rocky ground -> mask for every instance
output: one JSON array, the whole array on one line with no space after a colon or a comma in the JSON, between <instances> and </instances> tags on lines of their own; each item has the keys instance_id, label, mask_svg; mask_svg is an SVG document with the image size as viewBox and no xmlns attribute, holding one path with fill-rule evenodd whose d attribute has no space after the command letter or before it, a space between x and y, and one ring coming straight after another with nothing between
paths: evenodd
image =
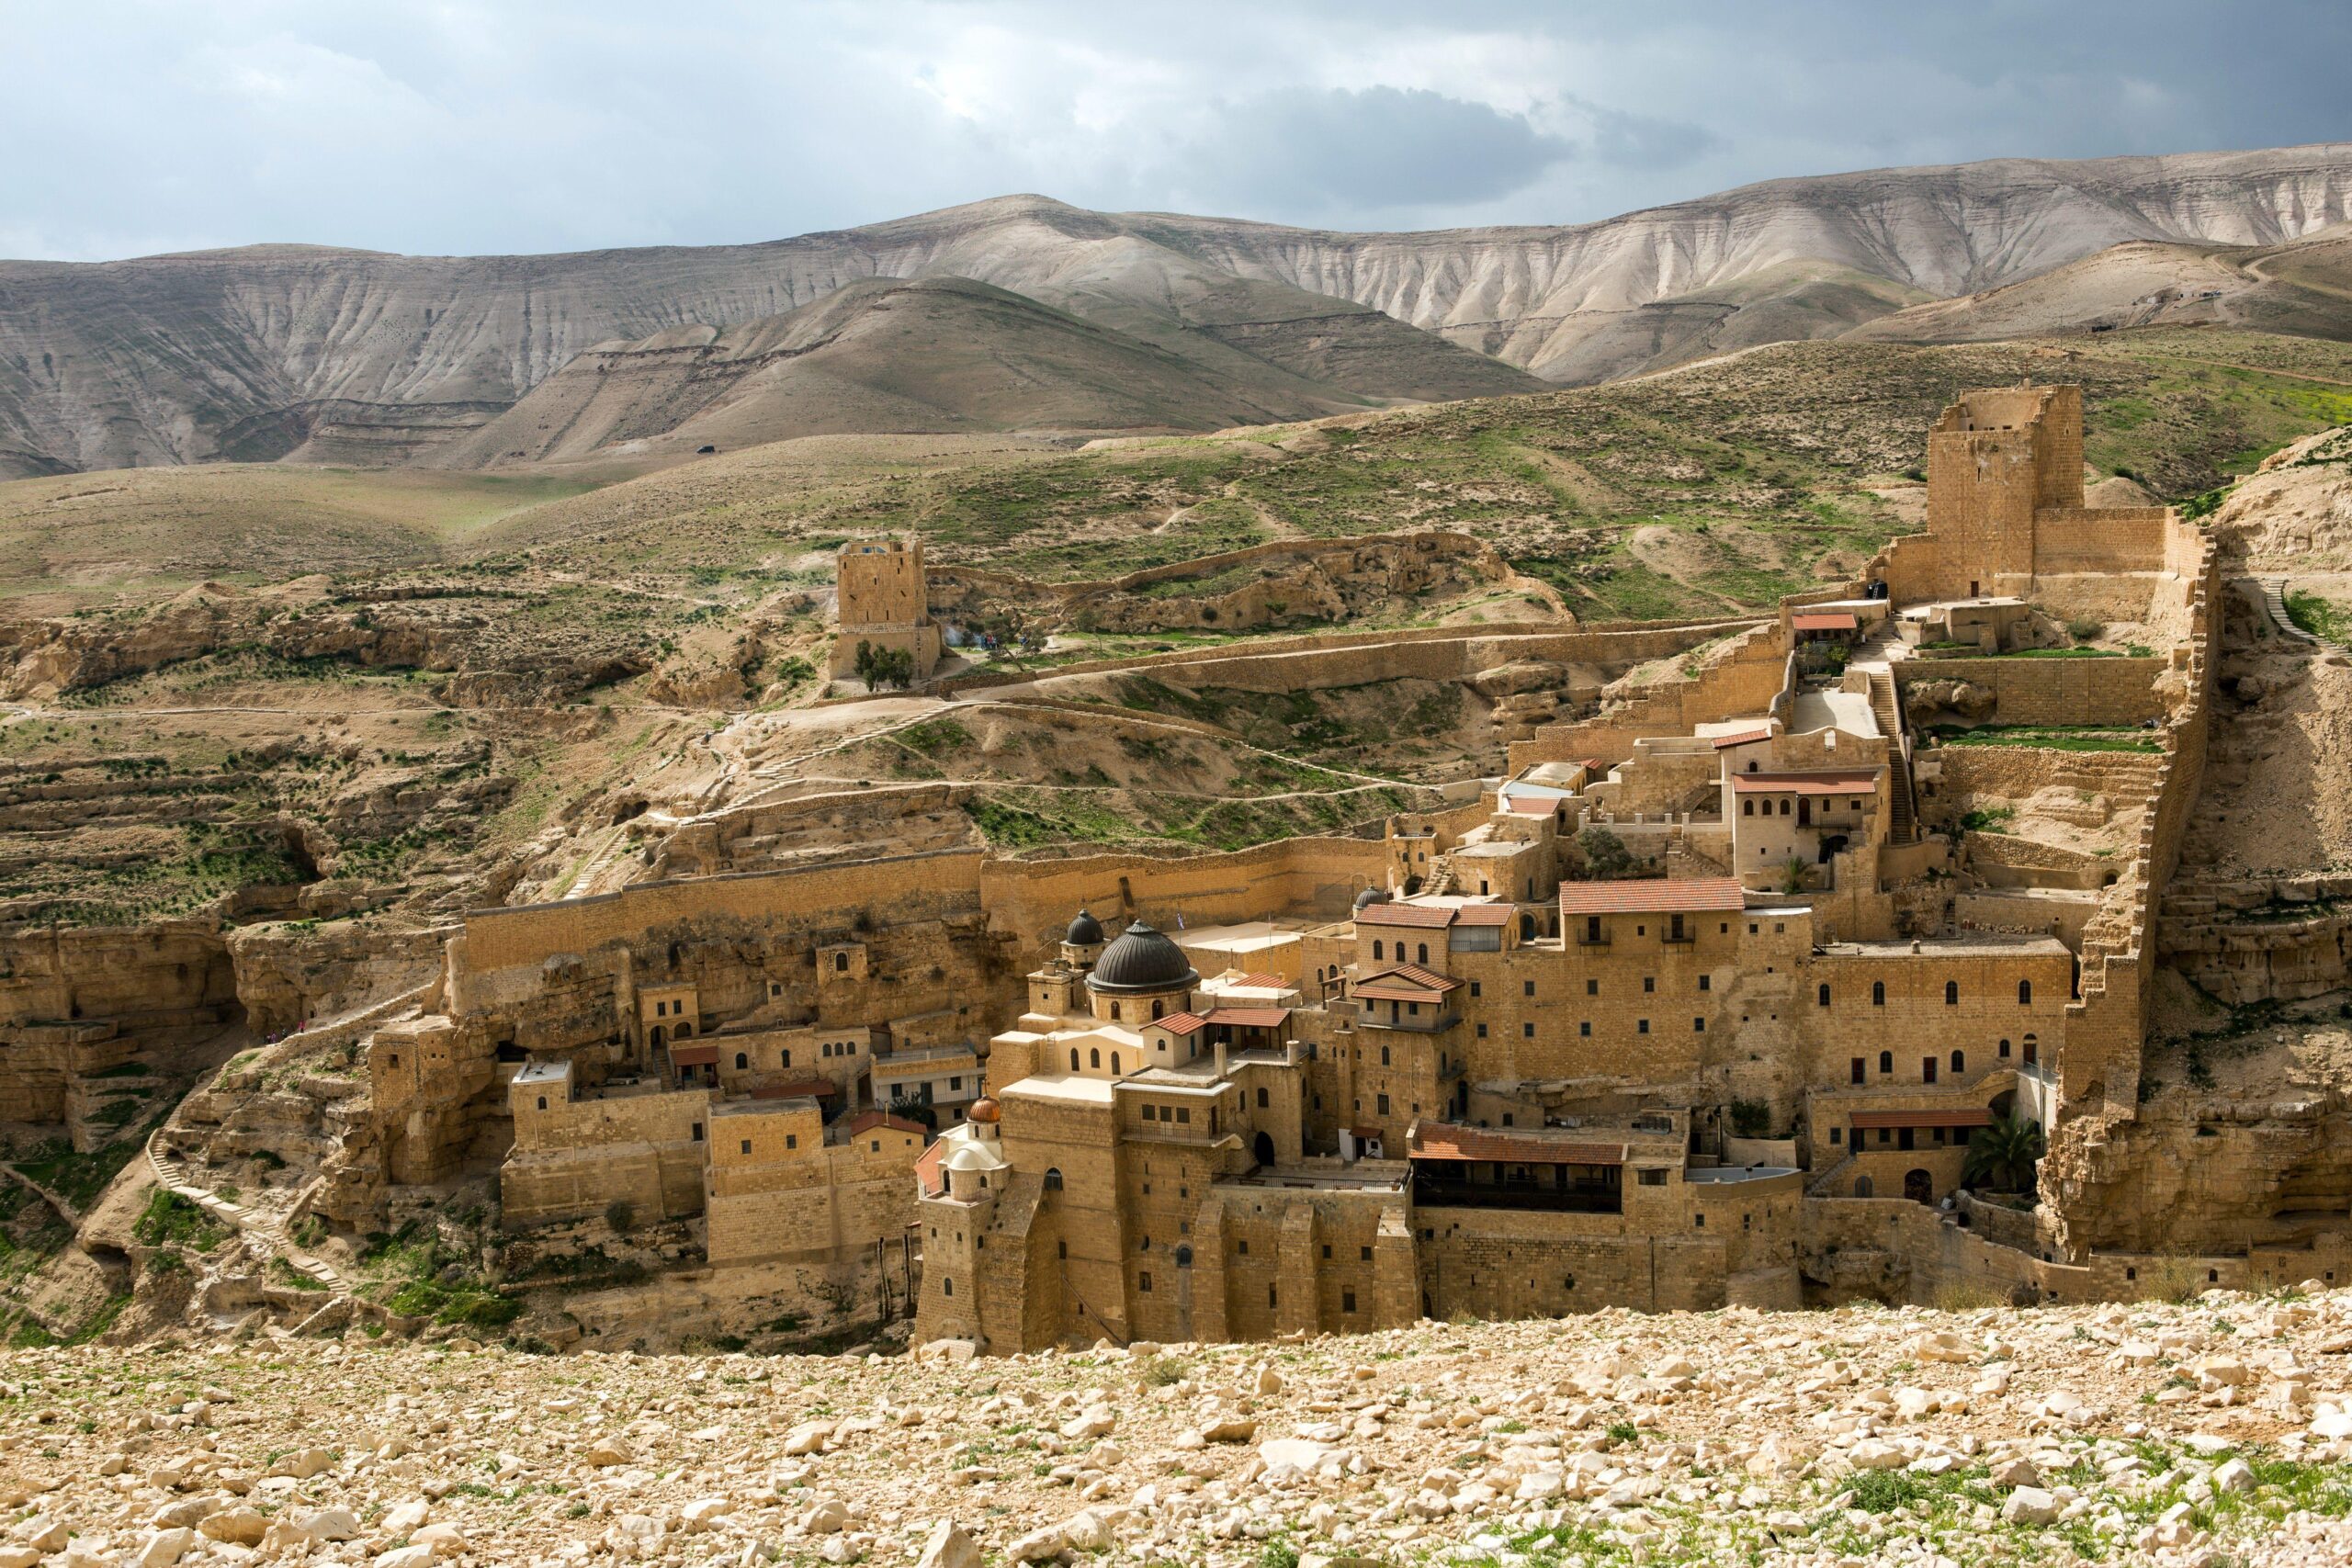
<instances>
[{"instance_id":1,"label":"rocky ground","mask_svg":"<svg viewBox=\"0 0 2352 1568\"><path fill-rule=\"evenodd\" d=\"M944 1568L1070 1558L1284 1568L1343 1562L1544 1565L1608 1562L1781 1564L2111 1561L2248 1565L2352 1560L2352 1291L2064 1309L1637 1315L1619 1310L1560 1322L1452 1325L1250 1347L1140 1346L983 1361L912 1358L535 1358L459 1342L432 1348L366 1338L15 1351L0 1363L0 1478L11 1513L0 1565L298 1562L318 1564L866 1562Z\"/></svg>"}]
</instances>

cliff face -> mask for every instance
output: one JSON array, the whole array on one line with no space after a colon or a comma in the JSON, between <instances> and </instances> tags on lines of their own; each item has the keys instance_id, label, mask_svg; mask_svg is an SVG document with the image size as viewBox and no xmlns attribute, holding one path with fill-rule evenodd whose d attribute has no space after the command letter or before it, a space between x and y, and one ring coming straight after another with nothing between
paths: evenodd
<instances>
[{"instance_id":1,"label":"cliff face","mask_svg":"<svg viewBox=\"0 0 2352 1568\"><path fill-rule=\"evenodd\" d=\"M318 455L402 460L481 423L595 344L780 316L860 278L947 275L980 280L1193 357L1267 367L1363 396L1467 396L1525 385L1473 355L1431 362L1386 340L1360 344L1365 308L1554 381L1590 381L1751 342L1831 335L1902 306L1999 286L2133 239L2271 245L2352 218L2352 142L2274 151L2061 163L2019 160L1778 181L1586 225L1352 235L1178 215L1089 213L1036 197L1011 197L888 223L755 245L646 249L531 257L413 257L303 246L271 246L93 265L0 263L0 475L283 456L318 441Z\"/></svg>"}]
</instances>

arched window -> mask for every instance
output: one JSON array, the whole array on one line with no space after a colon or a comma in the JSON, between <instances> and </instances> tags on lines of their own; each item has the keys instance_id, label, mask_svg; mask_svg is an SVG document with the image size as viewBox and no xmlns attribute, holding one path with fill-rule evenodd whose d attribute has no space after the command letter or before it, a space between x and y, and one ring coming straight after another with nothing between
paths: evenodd
<instances>
[{"instance_id":1,"label":"arched window","mask_svg":"<svg viewBox=\"0 0 2352 1568\"><path fill-rule=\"evenodd\" d=\"M1752 817L1755 813L1755 803L1753 799L1743 800L1743 815Z\"/></svg>"},{"instance_id":2,"label":"arched window","mask_svg":"<svg viewBox=\"0 0 2352 1568\"><path fill-rule=\"evenodd\" d=\"M1057 1168L1050 1168L1044 1173L1043 1186L1046 1190L1052 1191L1062 1190L1064 1186L1063 1175Z\"/></svg>"},{"instance_id":3,"label":"arched window","mask_svg":"<svg viewBox=\"0 0 2352 1568\"><path fill-rule=\"evenodd\" d=\"M1099 1048L1090 1048L1089 1055L1090 1059L1090 1068L1098 1069L1102 1066L1102 1055Z\"/></svg>"},{"instance_id":4,"label":"arched window","mask_svg":"<svg viewBox=\"0 0 2352 1568\"><path fill-rule=\"evenodd\" d=\"M2009 1059L2012 1048L2010 1040L2004 1038L1998 1042L1997 1054L2000 1059Z\"/></svg>"},{"instance_id":5,"label":"arched window","mask_svg":"<svg viewBox=\"0 0 2352 1568\"><path fill-rule=\"evenodd\" d=\"M1373 956L1376 962L1383 958L1384 950L1382 942L1376 939L1373 944Z\"/></svg>"},{"instance_id":6,"label":"arched window","mask_svg":"<svg viewBox=\"0 0 2352 1568\"><path fill-rule=\"evenodd\" d=\"M547 1097L539 1095L537 1099L537 1110L543 1111L548 1111L548 1103Z\"/></svg>"},{"instance_id":7,"label":"arched window","mask_svg":"<svg viewBox=\"0 0 2352 1568\"><path fill-rule=\"evenodd\" d=\"M1111 1021L1117 1021L1121 1020L1121 1004L1114 1001L1111 1007Z\"/></svg>"},{"instance_id":8,"label":"arched window","mask_svg":"<svg viewBox=\"0 0 2352 1568\"><path fill-rule=\"evenodd\" d=\"M1791 814L1791 801L1784 798L1779 802L1779 815L1787 816Z\"/></svg>"},{"instance_id":9,"label":"arched window","mask_svg":"<svg viewBox=\"0 0 2352 1568\"><path fill-rule=\"evenodd\" d=\"M1381 1065L1385 1066L1391 1065L1391 1051L1389 1046L1384 1044L1381 1048Z\"/></svg>"},{"instance_id":10,"label":"arched window","mask_svg":"<svg viewBox=\"0 0 2352 1568\"><path fill-rule=\"evenodd\" d=\"M1151 1018L1156 1021L1161 1018L1164 1012L1164 1002L1159 1000L1154 1000L1151 1005Z\"/></svg>"},{"instance_id":11,"label":"arched window","mask_svg":"<svg viewBox=\"0 0 2352 1568\"><path fill-rule=\"evenodd\" d=\"M1885 1003L1885 987L1883 981L1874 981L1872 985L1871 1001L1873 1006L1883 1007Z\"/></svg>"},{"instance_id":12,"label":"arched window","mask_svg":"<svg viewBox=\"0 0 2352 1568\"><path fill-rule=\"evenodd\" d=\"M944 1297L952 1298L954 1293L953 1278L943 1278L943 1293Z\"/></svg>"},{"instance_id":13,"label":"arched window","mask_svg":"<svg viewBox=\"0 0 2352 1568\"><path fill-rule=\"evenodd\" d=\"M684 1039L691 1038L693 1033L693 1027L691 1023L682 1021L676 1026L675 1038Z\"/></svg>"},{"instance_id":14,"label":"arched window","mask_svg":"<svg viewBox=\"0 0 2352 1568\"><path fill-rule=\"evenodd\" d=\"M1955 1076L1962 1073L1965 1068L1965 1055L1963 1051L1955 1049L1950 1054L1950 1069Z\"/></svg>"},{"instance_id":15,"label":"arched window","mask_svg":"<svg viewBox=\"0 0 2352 1568\"><path fill-rule=\"evenodd\" d=\"M1831 987L1825 982L1818 987L1817 995L1818 1005L1822 1007L1827 1007L1831 1005Z\"/></svg>"},{"instance_id":16,"label":"arched window","mask_svg":"<svg viewBox=\"0 0 2352 1568\"><path fill-rule=\"evenodd\" d=\"M780 1051L780 1066L788 1069L791 1066L791 1054L789 1049Z\"/></svg>"},{"instance_id":17,"label":"arched window","mask_svg":"<svg viewBox=\"0 0 2352 1568\"><path fill-rule=\"evenodd\" d=\"M1883 1074L1891 1074L1892 1068L1892 1055L1891 1051L1883 1051L1880 1054L1879 1062L1879 1071Z\"/></svg>"},{"instance_id":18,"label":"arched window","mask_svg":"<svg viewBox=\"0 0 2352 1568\"><path fill-rule=\"evenodd\" d=\"M739 1070L744 1070L748 1069L749 1061L748 1053L740 1052L735 1055L735 1067Z\"/></svg>"},{"instance_id":19,"label":"arched window","mask_svg":"<svg viewBox=\"0 0 2352 1568\"><path fill-rule=\"evenodd\" d=\"M1265 1087L1259 1087L1256 1091L1257 1106L1261 1109L1269 1108L1270 1103L1269 1091Z\"/></svg>"},{"instance_id":20,"label":"arched window","mask_svg":"<svg viewBox=\"0 0 2352 1568\"><path fill-rule=\"evenodd\" d=\"M2029 1034L2023 1037L2023 1060L2026 1065L2035 1065L2038 1061L2038 1043L2036 1035Z\"/></svg>"},{"instance_id":21,"label":"arched window","mask_svg":"<svg viewBox=\"0 0 2352 1568\"><path fill-rule=\"evenodd\" d=\"M1429 952L1428 943L1418 943L1417 953L1417 961L1423 964L1427 963L1429 959Z\"/></svg>"},{"instance_id":22,"label":"arched window","mask_svg":"<svg viewBox=\"0 0 2352 1568\"><path fill-rule=\"evenodd\" d=\"M1079 1048L1072 1046L1069 1053L1069 1063L1070 1070L1074 1072L1080 1070L1080 1059Z\"/></svg>"},{"instance_id":23,"label":"arched window","mask_svg":"<svg viewBox=\"0 0 2352 1568\"><path fill-rule=\"evenodd\" d=\"M2032 998L2031 982L2028 979L2020 979L2018 984L2018 998L2019 1005L2030 1005Z\"/></svg>"},{"instance_id":24,"label":"arched window","mask_svg":"<svg viewBox=\"0 0 2352 1568\"><path fill-rule=\"evenodd\" d=\"M1122 1071L1119 1053L1114 1052L1111 1057L1111 1072L1115 1076Z\"/></svg>"},{"instance_id":25,"label":"arched window","mask_svg":"<svg viewBox=\"0 0 2352 1568\"><path fill-rule=\"evenodd\" d=\"M1178 1246L1173 1256L1178 1268L1190 1268L1193 1262L1193 1251L1189 1244Z\"/></svg>"},{"instance_id":26,"label":"arched window","mask_svg":"<svg viewBox=\"0 0 2352 1568\"><path fill-rule=\"evenodd\" d=\"M1956 981L1947 981L1944 989L1944 1000L1946 1006L1956 1006L1959 1000L1959 987Z\"/></svg>"}]
</instances>

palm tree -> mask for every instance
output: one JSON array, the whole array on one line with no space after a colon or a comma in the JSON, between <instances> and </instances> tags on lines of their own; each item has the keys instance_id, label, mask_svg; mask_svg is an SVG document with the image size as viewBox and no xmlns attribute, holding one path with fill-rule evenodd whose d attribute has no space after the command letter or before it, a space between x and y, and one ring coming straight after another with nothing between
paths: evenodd
<instances>
[{"instance_id":1,"label":"palm tree","mask_svg":"<svg viewBox=\"0 0 2352 1568\"><path fill-rule=\"evenodd\" d=\"M2036 1165L2043 1151L2043 1138L2039 1126L2014 1112L1975 1132L1971 1138L1962 1171L1962 1184L1973 1185L1987 1181L1999 1190L2017 1191L2030 1188L2034 1184Z\"/></svg>"}]
</instances>

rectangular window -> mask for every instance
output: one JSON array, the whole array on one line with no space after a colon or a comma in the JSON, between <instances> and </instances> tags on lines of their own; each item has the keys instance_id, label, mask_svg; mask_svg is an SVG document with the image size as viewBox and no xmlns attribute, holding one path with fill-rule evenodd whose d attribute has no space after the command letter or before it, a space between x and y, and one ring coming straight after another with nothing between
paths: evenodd
<instances>
[{"instance_id":1,"label":"rectangular window","mask_svg":"<svg viewBox=\"0 0 2352 1568\"><path fill-rule=\"evenodd\" d=\"M1590 1021L1582 1021L1579 1024L1579 1037L1590 1037L1592 1031L1592 1026Z\"/></svg>"},{"instance_id":2,"label":"rectangular window","mask_svg":"<svg viewBox=\"0 0 2352 1568\"><path fill-rule=\"evenodd\" d=\"M1663 1168L1637 1168L1637 1184L1641 1186L1661 1186L1666 1184L1667 1173Z\"/></svg>"},{"instance_id":3,"label":"rectangular window","mask_svg":"<svg viewBox=\"0 0 2352 1568\"><path fill-rule=\"evenodd\" d=\"M786 1140L787 1150L797 1149L797 1134L788 1134Z\"/></svg>"},{"instance_id":4,"label":"rectangular window","mask_svg":"<svg viewBox=\"0 0 2352 1568\"><path fill-rule=\"evenodd\" d=\"M752 1151L752 1140L744 1139L740 1141L740 1151L742 1156L750 1156Z\"/></svg>"},{"instance_id":5,"label":"rectangular window","mask_svg":"<svg viewBox=\"0 0 2352 1568\"><path fill-rule=\"evenodd\" d=\"M1138 1289L1141 1293L1150 1293L1152 1290L1151 1275L1148 1271L1138 1273Z\"/></svg>"},{"instance_id":6,"label":"rectangular window","mask_svg":"<svg viewBox=\"0 0 2352 1568\"><path fill-rule=\"evenodd\" d=\"M1360 1258L1362 1261L1369 1262L1373 1260L1374 1251L1370 1246L1360 1247Z\"/></svg>"},{"instance_id":7,"label":"rectangular window","mask_svg":"<svg viewBox=\"0 0 2352 1568\"><path fill-rule=\"evenodd\" d=\"M1523 996L1531 998L1535 997L1535 984L1532 980L1523 981Z\"/></svg>"},{"instance_id":8,"label":"rectangular window","mask_svg":"<svg viewBox=\"0 0 2352 1568\"><path fill-rule=\"evenodd\" d=\"M1637 1033L1646 1035L1649 1032L1649 1021L1645 1019L1637 1020Z\"/></svg>"},{"instance_id":9,"label":"rectangular window","mask_svg":"<svg viewBox=\"0 0 2352 1568\"><path fill-rule=\"evenodd\" d=\"M1702 1017L1693 1017L1693 1032L1705 1032L1705 1019Z\"/></svg>"},{"instance_id":10,"label":"rectangular window","mask_svg":"<svg viewBox=\"0 0 2352 1568\"><path fill-rule=\"evenodd\" d=\"M1586 994L1589 997L1599 996L1599 984L1597 978L1589 978L1586 983Z\"/></svg>"},{"instance_id":11,"label":"rectangular window","mask_svg":"<svg viewBox=\"0 0 2352 1568\"><path fill-rule=\"evenodd\" d=\"M1477 1038L1484 1039L1488 1037L1488 1025L1481 1021L1476 1027L1476 1033Z\"/></svg>"},{"instance_id":12,"label":"rectangular window","mask_svg":"<svg viewBox=\"0 0 2352 1568\"><path fill-rule=\"evenodd\" d=\"M1189 1124L1190 1119L1189 1108L1179 1107L1176 1112L1176 1119L1179 1123Z\"/></svg>"},{"instance_id":13,"label":"rectangular window","mask_svg":"<svg viewBox=\"0 0 2352 1568\"><path fill-rule=\"evenodd\" d=\"M1703 974L1698 977L1698 989L1702 992L1712 991L1711 976Z\"/></svg>"},{"instance_id":14,"label":"rectangular window","mask_svg":"<svg viewBox=\"0 0 2352 1568\"><path fill-rule=\"evenodd\" d=\"M1522 1023L1522 1037L1526 1039L1533 1039L1535 1033L1534 1027L1532 1021Z\"/></svg>"},{"instance_id":15,"label":"rectangular window","mask_svg":"<svg viewBox=\"0 0 2352 1568\"><path fill-rule=\"evenodd\" d=\"M1383 1093L1376 1096L1376 1110L1378 1114L1385 1117L1390 1113L1390 1102L1388 1094Z\"/></svg>"},{"instance_id":16,"label":"rectangular window","mask_svg":"<svg viewBox=\"0 0 2352 1568\"><path fill-rule=\"evenodd\" d=\"M1654 994L1656 989L1655 976L1644 976L1643 988L1645 994Z\"/></svg>"},{"instance_id":17,"label":"rectangular window","mask_svg":"<svg viewBox=\"0 0 2352 1568\"><path fill-rule=\"evenodd\" d=\"M1469 983L1469 994L1474 999L1482 996L1481 983L1475 980Z\"/></svg>"},{"instance_id":18,"label":"rectangular window","mask_svg":"<svg viewBox=\"0 0 2352 1568\"><path fill-rule=\"evenodd\" d=\"M1352 1291L1342 1291L1341 1305L1343 1314L1351 1314L1356 1312L1356 1296Z\"/></svg>"}]
</instances>

